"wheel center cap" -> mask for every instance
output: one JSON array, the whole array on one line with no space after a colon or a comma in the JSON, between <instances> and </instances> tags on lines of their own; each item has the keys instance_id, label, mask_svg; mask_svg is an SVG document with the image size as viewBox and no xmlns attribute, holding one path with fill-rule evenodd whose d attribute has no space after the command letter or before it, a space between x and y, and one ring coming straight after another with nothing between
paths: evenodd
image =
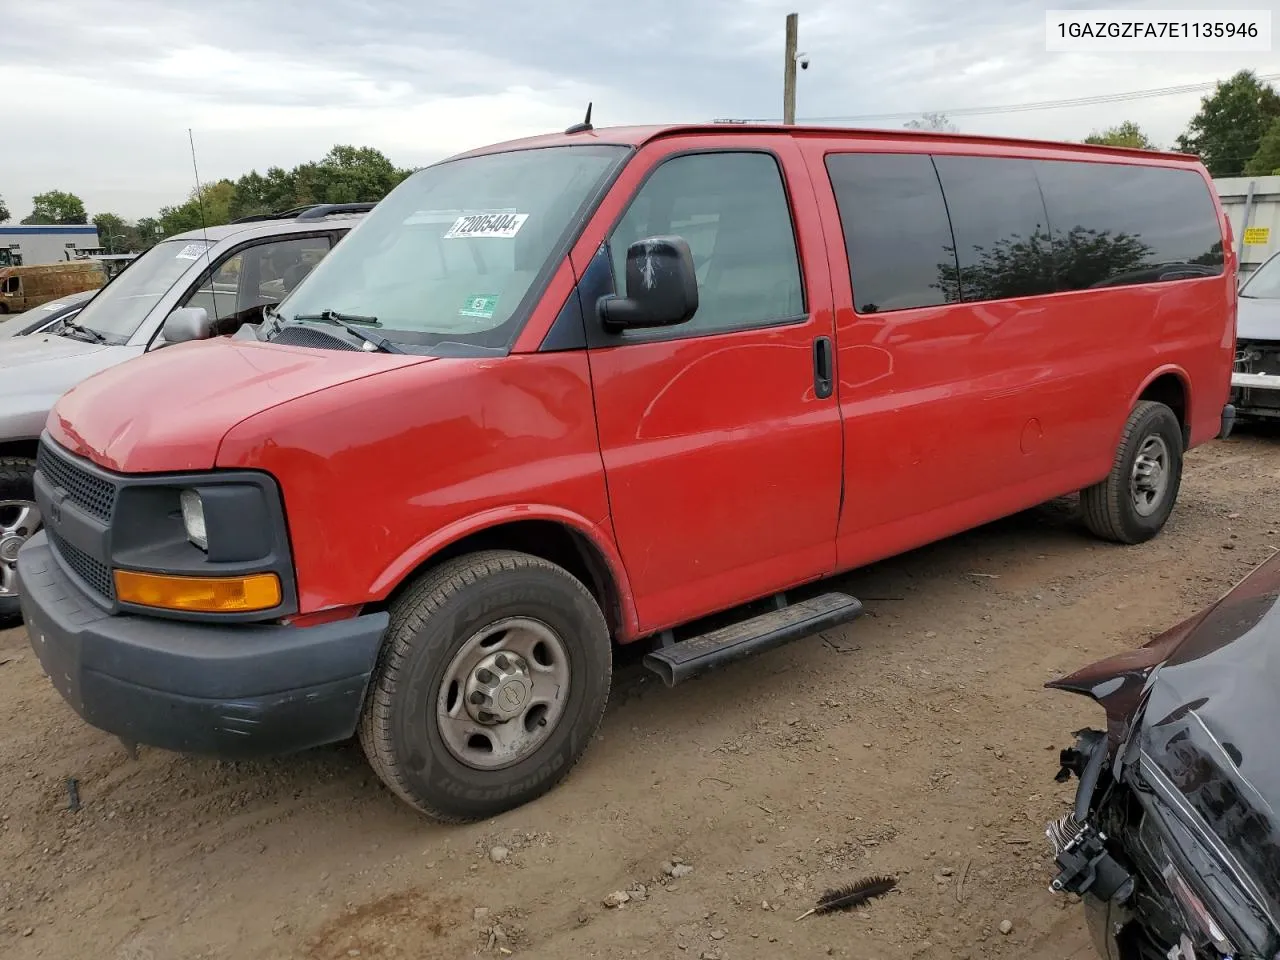
<instances>
[{"instance_id":1,"label":"wheel center cap","mask_svg":"<svg viewBox=\"0 0 1280 960\"><path fill-rule=\"evenodd\" d=\"M0 562L11 564L15 562L19 551L24 541L24 538L16 535L10 535L0 539Z\"/></svg>"},{"instance_id":2,"label":"wheel center cap","mask_svg":"<svg viewBox=\"0 0 1280 960\"><path fill-rule=\"evenodd\" d=\"M515 710L524 704L527 696L527 691L523 682L515 679L502 685L496 699L500 707L510 710Z\"/></svg>"},{"instance_id":3,"label":"wheel center cap","mask_svg":"<svg viewBox=\"0 0 1280 960\"><path fill-rule=\"evenodd\" d=\"M472 670L465 689L467 711L475 721L487 725L505 722L520 716L527 708L532 697L532 675L527 662L519 655L506 651L498 651L484 657Z\"/></svg>"}]
</instances>

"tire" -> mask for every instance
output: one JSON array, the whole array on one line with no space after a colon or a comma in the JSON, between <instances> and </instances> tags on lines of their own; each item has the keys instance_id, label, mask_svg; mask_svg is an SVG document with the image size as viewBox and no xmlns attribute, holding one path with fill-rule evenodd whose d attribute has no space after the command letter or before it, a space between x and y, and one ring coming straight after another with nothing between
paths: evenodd
<instances>
[{"instance_id":1,"label":"tire","mask_svg":"<svg viewBox=\"0 0 1280 960\"><path fill-rule=\"evenodd\" d=\"M389 630L373 676L359 726L359 739L372 768L391 790L416 809L439 821L459 823L487 818L529 802L556 787L581 757L601 722L610 689L612 652L608 627L598 604L583 584L564 569L537 557L510 551L486 551L460 557L424 574L392 607ZM498 721L485 707L496 708L511 689L525 713ZM549 690L561 691L556 707L524 706ZM495 671L510 670L515 684L485 669L485 662ZM523 651L524 657L495 661L509 651ZM501 623L516 626L485 636ZM530 676L543 686L520 687ZM467 737L468 728L482 733Z\"/></svg>"},{"instance_id":2,"label":"tire","mask_svg":"<svg viewBox=\"0 0 1280 960\"><path fill-rule=\"evenodd\" d=\"M25 458L0 458L0 626L7 626L21 619L20 607L16 591L16 549L41 527L37 513L34 524L29 512L23 520L22 508L14 504L26 504L34 510L34 481L35 461Z\"/></svg>"},{"instance_id":3,"label":"tire","mask_svg":"<svg viewBox=\"0 0 1280 960\"><path fill-rule=\"evenodd\" d=\"M1138 403L1126 423L1110 474L1105 480L1081 492L1081 506L1086 526L1097 537L1119 543L1134 545L1152 539L1161 531L1173 510L1180 487L1183 462L1183 435L1178 419L1168 406L1151 400ZM1153 453L1159 455L1163 462L1160 470L1163 480L1157 484L1152 482L1149 467L1137 468L1140 455L1150 462ZM1157 485L1159 490L1145 489Z\"/></svg>"}]
</instances>

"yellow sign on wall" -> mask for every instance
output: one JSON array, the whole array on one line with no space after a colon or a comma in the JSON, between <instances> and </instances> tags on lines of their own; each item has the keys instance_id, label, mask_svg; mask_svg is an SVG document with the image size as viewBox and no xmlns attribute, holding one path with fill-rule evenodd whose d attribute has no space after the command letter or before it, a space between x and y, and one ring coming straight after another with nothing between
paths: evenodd
<instances>
[{"instance_id":1,"label":"yellow sign on wall","mask_svg":"<svg viewBox=\"0 0 1280 960\"><path fill-rule=\"evenodd\" d=\"M1243 242L1246 245L1268 245L1270 237L1270 227L1249 227L1244 231Z\"/></svg>"}]
</instances>

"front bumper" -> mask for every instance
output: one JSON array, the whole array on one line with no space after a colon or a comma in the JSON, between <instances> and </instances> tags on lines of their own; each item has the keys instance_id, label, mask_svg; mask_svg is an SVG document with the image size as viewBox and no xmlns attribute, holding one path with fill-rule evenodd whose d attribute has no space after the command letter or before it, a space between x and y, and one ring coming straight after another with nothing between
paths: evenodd
<instances>
[{"instance_id":1,"label":"front bumper","mask_svg":"<svg viewBox=\"0 0 1280 960\"><path fill-rule=\"evenodd\" d=\"M347 739L354 734L366 690L389 618L384 612L310 628L252 624L208 625L104 612L62 571L43 531L30 538L18 558L20 602L32 648L58 691L87 723L127 741L182 752L241 758L285 754Z\"/></svg>"}]
</instances>

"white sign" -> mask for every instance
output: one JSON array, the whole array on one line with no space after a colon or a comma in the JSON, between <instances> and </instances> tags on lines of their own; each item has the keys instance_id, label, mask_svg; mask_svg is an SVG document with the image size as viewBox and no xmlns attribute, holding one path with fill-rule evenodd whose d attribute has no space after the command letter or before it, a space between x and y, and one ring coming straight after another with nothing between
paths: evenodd
<instances>
[{"instance_id":1,"label":"white sign","mask_svg":"<svg viewBox=\"0 0 1280 960\"><path fill-rule=\"evenodd\" d=\"M186 244L180 252L175 255L175 258L179 259L196 260L209 249L208 245L198 242Z\"/></svg>"},{"instance_id":2,"label":"white sign","mask_svg":"<svg viewBox=\"0 0 1280 960\"><path fill-rule=\"evenodd\" d=\"M459 217L444 235L442 239L471 238L497 238L510 239L515 237L528 218L529 214L507 213L489 213Z\"/></svg>"},{"instance_id":3,"label":"white sign","mask_svg":"<svg viewBox=\"0 0 1280 960\"><path fill-rule=\"evenodd\" d=\"M1268 9L1184 9L1162 10L1140 9L1095 9L1091 10L1046 10L1046 49L1050 52L1072 52L1125 54L1139 52L1270 52L1272 48L1272 11Z\"/></svg>"}]
</instances>

